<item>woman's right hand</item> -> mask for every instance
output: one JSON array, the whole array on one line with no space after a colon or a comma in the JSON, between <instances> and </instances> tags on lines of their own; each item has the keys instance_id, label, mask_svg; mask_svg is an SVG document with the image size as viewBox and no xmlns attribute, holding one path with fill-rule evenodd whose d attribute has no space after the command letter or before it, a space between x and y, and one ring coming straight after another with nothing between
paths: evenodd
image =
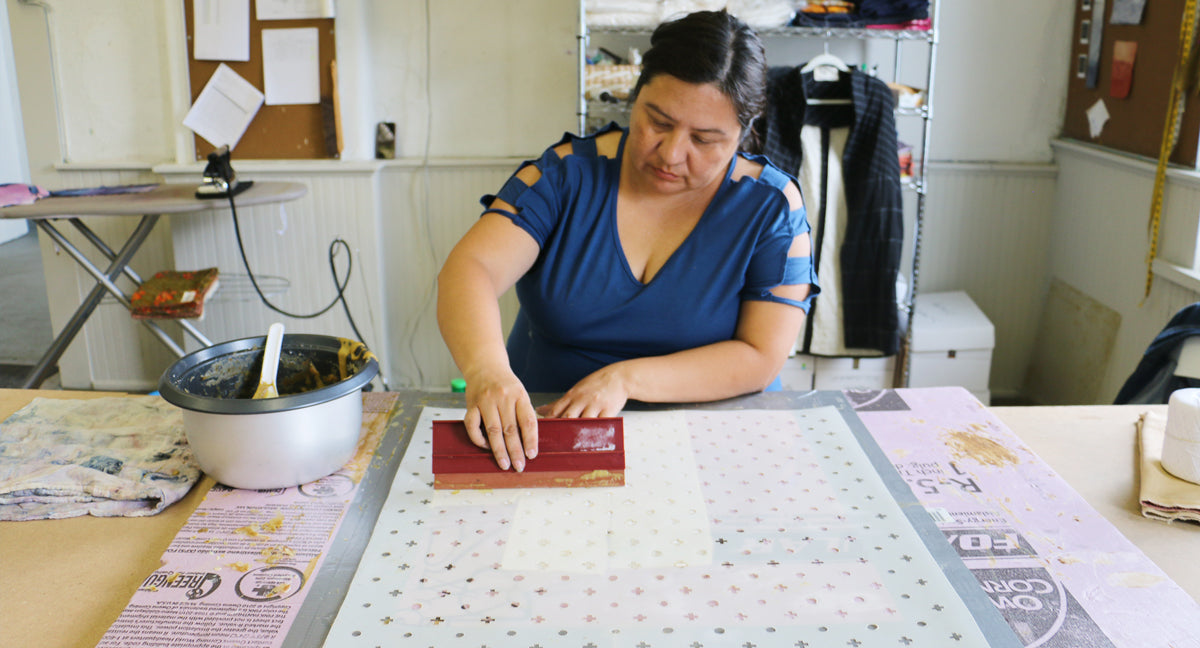
<instances>
[{"instance_id":1,"label":"woman's right hand","mask_svg":"<svg viewBox=\"0 0 1200 648\"><path fill-rule=\"evenodd\" d=\"M501 469L523 471L527 461L538 454L537 416L525 388L511 369L505 346L498 301L536 261L540 247L530 234L502 214L487 212L479 219L451 251L438 276L437 319L444 339L467 384L466 394L467 412L464 421L470 440L479 447L490 449ZM515 212L511 205L497 199L491 204L495 208Z\"/></svg>"},{"instance_id":2,"label":"woman's right hand","mask_svg":"<svg viewBox=\"0 0 1200 648\"><path fill-rule=\"evenodd\" d=\"M538 448L537 414L522 383L511 371L466 376L467 387L466 392L467 410L464 422L470 440L481 448L491 449L497 463L502 470L514 469L518 472L523 472L527 461L536 457Z\"/></svg>"}]
</instances>

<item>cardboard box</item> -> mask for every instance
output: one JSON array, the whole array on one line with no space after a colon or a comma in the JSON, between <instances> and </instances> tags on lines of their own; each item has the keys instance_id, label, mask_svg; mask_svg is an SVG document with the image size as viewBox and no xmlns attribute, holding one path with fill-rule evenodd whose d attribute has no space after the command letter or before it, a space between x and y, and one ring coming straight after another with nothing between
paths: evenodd
<instances>
[{"instance_id":1,"label":"cardboard box","mask_svg":"<svg viewBox=\"0 0 1200 648\"><path fill-rule=\"evenodd\" d=\"M916 296L908 383L910 387L960 386L966 388L984 403L988 404L990 367L995 339L994 325L964 291L922 294Z\"/></svg>"},{"instance_id":2,"label":"cardboard box","mask_svg":"<svg viewBox=\"0 0 1200 648\"><path fill-rule=\"evenodd\" d=\"M892 387L895 363L895 356L885 357L815 357L814 388L820 390L859 390L886 389Z\"/></svg>"}]
</instances>

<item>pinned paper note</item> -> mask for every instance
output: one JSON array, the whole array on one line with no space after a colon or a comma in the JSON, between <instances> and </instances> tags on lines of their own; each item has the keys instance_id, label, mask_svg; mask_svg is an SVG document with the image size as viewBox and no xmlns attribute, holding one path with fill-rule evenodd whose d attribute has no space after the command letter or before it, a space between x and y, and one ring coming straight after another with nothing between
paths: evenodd
<instances>
[{"instance_id":1,"label":"pinned paper note","mask_svg":"<svg viewBox=\"0 0 1200 648\"><path fill-rule=\"evenodd\" d=\"M257 0L255 4L256 8L256 17L258 21L331 18L335 17L334 0Z\"/></svg>"},{"instance_id":2,"label":"pinned paper note","mask_svg":"<svg viewBox=\"0 0 1200 648\"><path fill-rule=\"evenodd\" d=\"M289 29L262 29L263 72L267 105L314 104L319 103L319 53L318 30L314 28L293 28Z\"/></svg>"},{"instance_id":3,"label":"pinned paper note","mask_svg":"<svg viewBox=\"0 0 1200 648\"><path fill-rule=\"evenodd\" d=\"M1099 137L1110 115L1103 100L1099 98L1086 112L1088 119L1090 135L1093 139Z\"/></svg>"},{"instance_id":4,"label":"pinned paper note","mask_svg":"<svg viewBox=\"0 0 1200 648\"><path fill-rule=\"evenodd\" d=\"M182 123L215 147L225 145L234 148L263 103L264 95L248 81L222 62L208 81Z\"/></svg>"},{"instance_id":5,"label":"pinned paper note","mask_svg":"<svg viewBox=\"0 0 1200 648\"><path fill-rule=\"evenodd\" d=\"M1141 24L1146 3L1146 0L1115 0L1111 14L1110 23L1115 25L1117 24L1136 25Z\"/></svg>"},{"instance_id":6,"label":"pinned paper note","mask_svg":"<svg viewBox=\"0 0 1200 648\"><path fill-rule=\"evenodd\" d=\"M250 48L249 25L249 0L196 0L193 7L194 40L193 45L193 59L200 60L248 61Z\"/></svg>"}]
</instances>

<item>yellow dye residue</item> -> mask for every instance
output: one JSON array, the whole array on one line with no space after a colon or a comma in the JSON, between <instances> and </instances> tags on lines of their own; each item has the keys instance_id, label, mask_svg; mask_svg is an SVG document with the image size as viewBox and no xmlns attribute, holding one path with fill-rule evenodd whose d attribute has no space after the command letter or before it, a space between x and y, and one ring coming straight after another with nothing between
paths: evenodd
<instances>
[{"instance_id":1,"label":"yellow dye residue","mask_svg":"<svg viewBox=\"0 0 1200 648\"><path fill-rule=\"evenodd\" d=\"M968 430L952 430L944 431L940 436L956 459L970 459L980 464L1001 467L1019 463L1019 458L1013 451L983 433L986 428L978 424L972 424Z\"/></svg>"}]
</instances>

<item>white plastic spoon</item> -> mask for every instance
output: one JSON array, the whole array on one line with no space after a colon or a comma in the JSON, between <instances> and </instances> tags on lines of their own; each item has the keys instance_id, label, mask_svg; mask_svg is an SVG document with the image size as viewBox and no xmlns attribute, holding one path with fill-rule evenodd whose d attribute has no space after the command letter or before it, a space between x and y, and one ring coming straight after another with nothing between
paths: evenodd
<instances>
[{"instance_id":1,"label":"white plastic spoon","mask_svg":"<svg viewBox=\"0 0 1200 648\"><path fill-rule=\"evenodd\" d=\"M277 369L284 330L284 324L277 322L270 326L265 344L260 382L252 397L254 399L274 398L279 396L276 384Z\"/></svg>"}]
</instances>

